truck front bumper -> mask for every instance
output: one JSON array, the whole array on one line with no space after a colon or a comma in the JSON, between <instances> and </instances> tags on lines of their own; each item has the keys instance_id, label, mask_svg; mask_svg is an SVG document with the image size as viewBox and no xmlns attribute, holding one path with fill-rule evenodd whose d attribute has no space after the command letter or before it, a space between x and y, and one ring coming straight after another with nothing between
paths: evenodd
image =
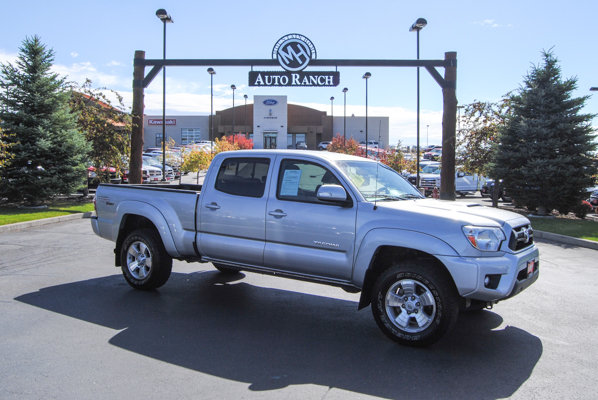
<instances>
[{"instance_id":1,"label":"truck front bumper","mask_svg":"<svg viewBox=\"0 0 598 400\"><path fill-rule=\"evenodd\" d=\"M503 300L515 296L535 282L539 275L539 251L535 245L525 250L517 253L504 253L499 257L456 257L438 256L452 275L460 295L466 298L488 302Z\"/></svg>"}]
</instances>

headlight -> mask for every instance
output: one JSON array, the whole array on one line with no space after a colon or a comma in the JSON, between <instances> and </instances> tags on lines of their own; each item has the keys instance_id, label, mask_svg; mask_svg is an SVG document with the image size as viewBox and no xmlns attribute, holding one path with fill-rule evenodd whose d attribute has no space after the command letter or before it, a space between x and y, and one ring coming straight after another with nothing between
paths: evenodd
<instances>
[{"instance_id":1,"label":"headlight","mask_svg":"<svg viewBox=\"0 0 598 400\"><path fill-rule=\"evenodd\" d=\"M504 232L499 228L464 226L462 230L464 234L473 247L482 251L497 251L500 247L501 242L506 239Z\"/></svg>"}]
</instances>

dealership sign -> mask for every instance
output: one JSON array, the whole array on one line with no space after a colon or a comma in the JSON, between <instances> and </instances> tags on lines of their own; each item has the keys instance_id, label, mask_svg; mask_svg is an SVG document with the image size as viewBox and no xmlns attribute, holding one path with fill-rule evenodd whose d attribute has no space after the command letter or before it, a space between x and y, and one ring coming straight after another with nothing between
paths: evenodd
<instances>
[{"instance_id":1,"label":"dealership sign","mask_svg":"<svg viewBox=\"0 0 598 400\"><path fill-rule=\"evenodd\" d=\"M163 125L163 120L161 119L148 119L148 125ZM176 119L166 119L166 125L176 125Z\"/></svg>"},{"instance_id":2,"label":"dealership sign","mask_svg":"<svg viewBox=\"0 0 598 400\"><path fill-rule=\"evenodd\" d=\"M340 73L336 71L304 71L312 59L316 59L317 55L315 47L311 41L305 36L297 34L290 34L283 37L276 42L272 52L272 58L277 59L281 66L286 71L249 71L249 86L254 86L275 87L279 86L296 87L308 87L319 86L323 87L338 86L340 82Z\"/></svg>"}]
</instances>

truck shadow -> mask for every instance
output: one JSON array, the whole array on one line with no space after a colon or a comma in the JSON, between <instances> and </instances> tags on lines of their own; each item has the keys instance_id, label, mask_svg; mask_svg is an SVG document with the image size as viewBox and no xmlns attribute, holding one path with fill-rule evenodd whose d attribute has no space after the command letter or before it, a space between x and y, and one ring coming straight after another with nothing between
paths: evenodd
<instances>
[{"instance_id":1,"label":"truck shadow","mask_svg":"<svg viewBox=\"0 0 598 400\"><path fill-rule=\"evenodd\" d=\"M495 330L503 321L495 312L484 311L474 315L461 315L455 329L439 343L427 349L403 347L386 338L377 328L369 309L358 312L355 302L250 285L241 281L243 274L229 276L213 271L185 274L173 273L168 284L155 292L140 292L132 289L117 275L45 288L16 298L20 302L120 331L109 340L112 345L152 358L203 373L248 384L248 389L254 391L276 390L290 385L313 384L387 398L459 398L494 399L512 396L530 376L544 349L540 339L516 327Z\"/></svg>"}]
</instances>

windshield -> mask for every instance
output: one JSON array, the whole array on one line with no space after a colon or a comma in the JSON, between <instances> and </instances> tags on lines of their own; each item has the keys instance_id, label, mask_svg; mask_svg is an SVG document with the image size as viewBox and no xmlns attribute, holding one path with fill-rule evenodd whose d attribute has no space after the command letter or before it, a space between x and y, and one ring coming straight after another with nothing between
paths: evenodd
<instances>
[{"instance_id":1,"label":"windshield","mask_svg":"<svg viewBox=\"0 0 598 400\"><path fill-rule=\"evenodd\" d=\"M373 201L413 199L424 198L422 194L407 181L396 172L383 164L363 161L341 161L336 163L341 170L351 181L358 189L367 201Z\"/></svg>"},{"instance_id":2,"label":"windshield","mask_svg":"<svg viewBox=\"0 0 598 400\"><path fill-rule=\"evenodd\" d=\"M441 168L440 170L440 165L426 165L422 170L423 173L438 174L440 174Z\"/></svg>"},{"instance_id":3,"label":"windshield","mask_svg":"<svg viewBox=\"0 0 598 400\"><path fill-rule=\"evenodd\" d=\"M143 164L145 164L151 166L155 166L161 168L162 166L163 165L159 162L153 157L143 157Z\"/></svg>"}]
</instances>

